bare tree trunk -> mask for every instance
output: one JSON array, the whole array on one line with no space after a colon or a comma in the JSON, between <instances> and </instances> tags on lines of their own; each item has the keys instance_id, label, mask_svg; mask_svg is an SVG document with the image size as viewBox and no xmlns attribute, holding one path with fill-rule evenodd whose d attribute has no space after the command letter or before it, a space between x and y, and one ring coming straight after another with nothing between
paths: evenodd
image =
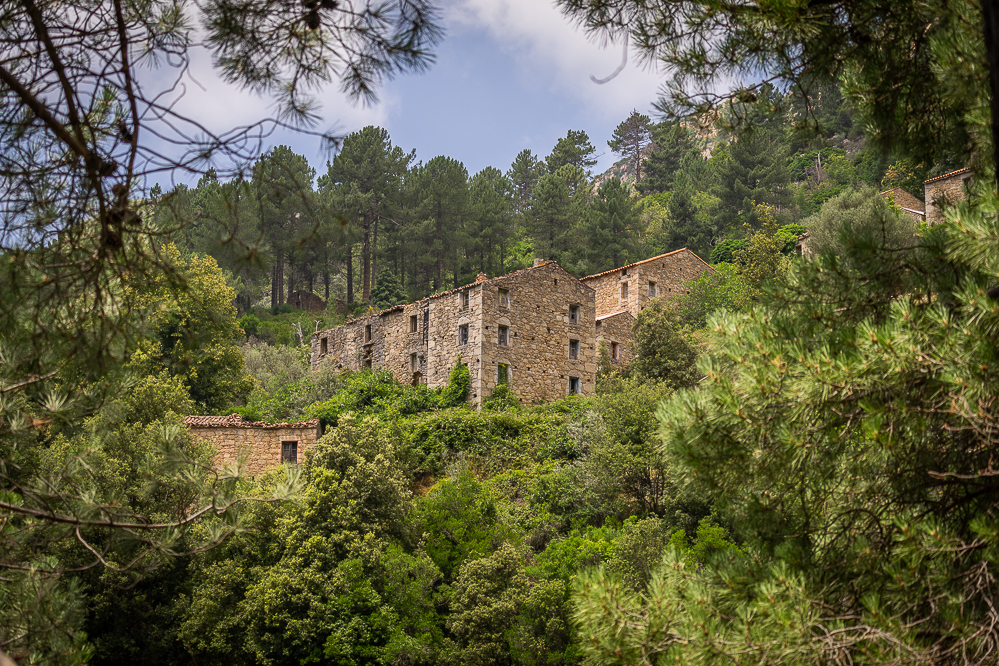
<instances>
[{"instance_id":1,"label":"bare tree trunk","mask_svg":"<svg viewBox=\"0 0 999 666\"><path fill-rule=\"evenodd\" d=\"M285 258L283 253L279 253L277 260L277 291L278 301L277 305L280 306L284 305L285 301L284 282L284 262Z\"/></svg>"},{"instance_id":2,"label":"bare tree trunk","mask_svg":"<svg viewBox=\"0 0 999 666\"><path fill-rule=\"evenodd\" d=\"M346 273L347 291L346 299L348 304L354 304L353 266L353 259L352 246L348 246L347 251Z\"/></svg>"},{"instance_id":3,"label":"bare tree trunk","mask_svg":"<svg viewBox=\"0 0 999 666\"><path fill-rule=\"evenodd\" d=\"M377 275L377 255L378 233L378 219L376 218L373 224L373 236L371 254L371 289L374 289L376 285Z\"/></svg>"},{"instance_id":4,"label":"bare tree trunk","mask_svg":"<svg viewBox=\"0 0 999 666\"><path fill-rule=\"evenodd\" d=\"M370 282L371 272L370 239L371 241L370 230L370 222L364 222L364 231L361 254L362 260L362 301L370 301L370 292L371 286Z\"/></svg>"}]
</instances>

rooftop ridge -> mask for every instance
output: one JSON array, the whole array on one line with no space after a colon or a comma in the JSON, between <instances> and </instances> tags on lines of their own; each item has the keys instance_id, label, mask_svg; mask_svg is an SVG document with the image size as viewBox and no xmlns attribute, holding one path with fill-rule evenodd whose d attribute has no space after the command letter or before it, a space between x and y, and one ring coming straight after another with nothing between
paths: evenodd
<instances>
[{"instance_id":1,"label":"rooftop ridge","mask_svg":"<svg viewBox=\"0 0 999 666\"><path fill-rule=\"evenodd\" d=\"M946 178L965 172L969 172L970 168L966 167L961 169L960 169L923 181L924 185L930 183Z\"/></svg>"},{"instance_id":2,"label":"rooftop ridge","mask_svg":"<svg viewBox=\"0 0 999 666\"><path fill-rule=\"evenodd\" d=\"M311 419L301 422L291 422L271 423L260 421L245 421L238 413L224 416L212 415L205 416L199 415L189 415L184 417L184 425L190 428L211 428L232 427L273 429L286 428L306 428L319 427L320 423L319 419Z\"/></svg>"},{"instance_id":3,"label":"rooftop ridge","mask_svg":"<svg viewBox=\"0 0 999 666\"><path fill-rule=\"evenodd\" d=\"M695 257L713 271L716 270L695 253L685 247L680 249L676 250L653 257L615 268L595 274L580 278L581 281L589 280L653 261L683 252L687 252Z\"/></svg>"}]
</instances>

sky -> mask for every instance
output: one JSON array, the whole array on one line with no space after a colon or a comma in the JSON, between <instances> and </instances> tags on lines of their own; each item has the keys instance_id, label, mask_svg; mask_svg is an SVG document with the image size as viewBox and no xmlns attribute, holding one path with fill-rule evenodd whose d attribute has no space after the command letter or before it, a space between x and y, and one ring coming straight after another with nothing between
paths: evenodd
<instances>
[{"instance_id":1,"label":"sky","mask_svg":"<svg viewBox=\"0 0 999 666\"><path fill-rule=\"evenodd\" d=\"M635 109L654 117L652 106L663 79L655 72L637 66L632 57L620 75L602 86L591 81L590 77L605 78L622 63L621 44L601 46L567 21L549 0L444 0L442 14L446 36L436 50L436 61L427 72L403 74L381 87L377 104L352 104L332 85L321 93L323 124L319 127L347 134L370 124L387 128L393 143L408 152L414 148L421 162L442 154L461 161L471 175L490 165L506 172L516 155L526 147L542 159L570 129L586 131L599 156L593 173L600 173L619 159L606 145L616 126ZM178 111L195 117L209 127L221 131L268 115L268 101L223 83L213 73L207 53L195 54ZM328 158L314 138L289 131L273 134L267 146L285 144L308 159L319 175L325 172Z\"/></svg>"}]
</instances>

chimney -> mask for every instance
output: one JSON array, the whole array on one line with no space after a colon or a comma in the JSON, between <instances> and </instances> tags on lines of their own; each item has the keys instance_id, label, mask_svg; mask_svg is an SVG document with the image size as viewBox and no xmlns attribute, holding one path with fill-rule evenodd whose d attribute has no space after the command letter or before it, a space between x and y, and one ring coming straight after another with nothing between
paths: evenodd
<instances>
[{"instance_id":1,"label":"chimney","mask_svg":"<svg viewBox=\"0 0 999 666\"><path fill-rule=\"evenodd\" d=\"M545 260L540 258L535 258L533 261L533 267L537 267L545 262Z\"/></svg>"},{"instance_id":2,"label":"chimney","mask_svg":"<svg viewBox=\"0 0 999 666\"><path fill-rule=\"evenodd\" d=\"M479 272L475 279L475 283L483 282L487 281L489 279L487 275L483 272Z\"/></svg>"}]
</instances>

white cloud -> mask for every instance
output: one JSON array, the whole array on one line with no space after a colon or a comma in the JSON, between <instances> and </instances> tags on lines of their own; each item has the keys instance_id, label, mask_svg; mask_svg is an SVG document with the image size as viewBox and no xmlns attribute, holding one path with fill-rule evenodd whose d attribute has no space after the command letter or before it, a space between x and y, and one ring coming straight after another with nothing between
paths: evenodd
<instances>
[{"instance_id":1,"label":"white cloud","mask_svg":"<svg viewBox=\"0 0 999 666\"><path fill-rule=\"evenodd\" d=\"M641 68L630 58L628 64L617 77L603 85L594 84L589 77L605 78L619 66L622 55L621 44L600 45L564 17L550 1L526 0L456 0L446 10L446 22L454 29L470 28L486 30L500 47L513 55L522 68L521 76L533 78L535 83L568 93L604 117L623 119L634 108L645 111L651 108L662 80L656 72Z\"/></svg>"}]
</instances>

